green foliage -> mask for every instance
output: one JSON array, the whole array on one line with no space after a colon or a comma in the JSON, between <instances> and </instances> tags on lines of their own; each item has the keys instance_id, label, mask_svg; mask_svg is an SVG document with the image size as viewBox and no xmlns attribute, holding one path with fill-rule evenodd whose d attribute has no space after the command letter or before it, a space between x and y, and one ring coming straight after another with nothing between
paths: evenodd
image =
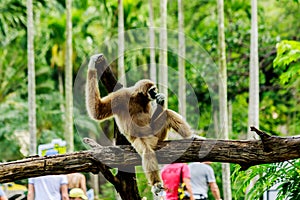
<instances>
[{"instance_id":1,"label":"green foliage","mask_svg":"<svg viewBox=\"0 0 300 200\"><path fill-rule=\"evenodd\" d=\"M24 1L14 0L3 0L1 1L0 2L0 39L2 43L4 39L4 38L9 36L12 33L13 29L26 28L26 5Z\"/></svg>"},{"instance_id":2,"label":"green foliage","mask_svg":"<svg viewBox=\"0 0 300 200\"><path fill-rule=\"evenodd\" d=\"M275 59L274 60L274 67L276 67L280 68L283 72L280 76L280 82L283 84L290 82L288 81L295 82L300 74L300 42L296 41L292 41L284 40L282 41L276 45L277 49L277 55Z\"/></svg>"},{"instance_id":3,"label":"green foliage","mask_svg":"<svg viewBox=\"0 0 300 200\"><path fill-rule=\"evenodd\" d=\"M299 159L282 163L268 164L258 166L254 166L246 171L239 171L241 167L237 167L234 174L232 176L236 177L234 184L237 191L235 195L236 200L241 198L245 192L247 187L252 179L256 177L257 181L253 188L251 188L249 192L246 196L246 199L258 199L262 196L264 192L271 188L273 186L275 186L275 189L279 191L276 199L282 200L285 199L299 199L300 195L300 160Z\"/></svg>"},{"instance_id":4,"label":"green foliage","mask_svg":"<svg viewBox=\"0 0 300 200\"><path fill-rule=\"evenodd\" d=\"M299 79L300 69L300 48L299 41L300 20L298 0L271 0L267 1L258 1L259 28L260 96L260 125L263 130L278 135L292 135L300 132L300 108L299 104L300 94ZM27 105L26 16L26 6L25 1L17 0L1 0L0 5L0 119L0 160L15 160L24 156L23 141L21 135L26 136L28 127ZM34 2L35 38L35 57L36 69L38 142L43 143L48 142L56 137L62 137L64 124L62 112L60 106L64 103L62 95L58 92L59 76L64 76L65 28L65 0L51 1L38 0ZM225 22L228 77L228 98L232 103L232 128L231 139L244 139L247 131L248 104L250 29L251 10L250 1L242 0L227 0L225 4ZM74 75L87 58L97 50L103 52L107 55L114 55L118 47L117 43L112 43L110 39L117 36L117 0L104 0L100 1L90 0L74 0L72 12L73 32L73 56ZM205 0L199 1L184 1L185 34L195 40L217 64L218 57L217 50L217 20L216 1ZM233 188L233 193L237 199L243 199L246 187L250 179L257 174L261 175L275 173L282 181L270 176L260 179L259 184L254 187L249 195L254 198L259 197L265 189L276 183L281 183L278 188L281 196L297 199L297 190L299 161L295 161L292 165L264 165L257 167L253 167L245 173L236 172L233 176L236 183ZM187 106L187 112L193 124L191 126L198 129L206 137L206 131L213 123L211 99L208 88L201 74L197 72L198 67L186 62L186 78L196 94L198 101L198 109ZM124 0L125 30L148 27L148 3L143 1ZM149 77L148 71L149 53L147 49L130 52L126 52L125 61L127 72L131 71L128 83L133 84L136 80ZM89 132L100 133L99 123L93 123L85 116L81 116L86 111L75 108L74 113L78 122L77 129L81 131L88 136ZM177 3L168 3L168 29L176 31L178 27L177 8ZM142 173L137 173L140 194L152 199L151 193ZM160 22L159 0L154 0L154 25L159 28ZM103 186L103 198L110 199L115 199L112 185L107 184ZM169 94L169 105L171 109L178 110L178 101L175 93ZM168 57L169 66L176 71L177 67L177 56L170 53ZM81 140L82 135L75 134L75 149L80 150L85 148ZM136 41L135 35L128 35L127 39L128 43ZM109 123L105 129L112 133L113 127ZM220 165L215 165L216 174L220 174ZM170 80L176 83L176 76L171 75ZM82 106L85 102L75 102L76 106ZM116 63L112 63L113 71L116 71ZM203 59L194 55L199 62ZM160 59L157 50L156 60ZM187 47L187 53L192 53ZM99 46L105 48L99 50ZM217 87L217 83L212 87Z\"/></svg>"},{"instance_id":5,"label":"green foliage","mask_svg":"<svg viewBox=\"0 0 300 200\"><path fill-rule=\"evenodd\" d=\"M148 181L144 172L143 171L141 166L137 166L136 169L136 173L138 188L141 197L147 197L147 199L153 199L153 196L151 191L151 187L149 187Z\"/></svg>"},{"instance_id":6,"label":"green foliage","mask_svg":"<svg viewBox=\"0 0 300 200\"><path fill-rule=\"evenodd\" d=\"M101 185L100 188L102 192L101 191L101 195L99 195L99 198L102 200L112 200L116 199L115 197L116 193L115 189L113 185L111 183L107 182L107 183Z\"/></svg>"},{"instance_id":7,"label":"green foliage","mask_svg":"<svg viewBox=\"0 0 300 200\"><path fill-rule=\"evenodd\" d=\"M299 199L300 197L300 159L293 161L285 163L281 165L279 164L276 169L280 172L278 176L278 183L280 184L277 189L279 190L278 197L278 199Z\"/></svg>"},{"instance_id":8,"label":"green foliage","mask_svg":"<svg viewBox=\"0 0 300 200\"><path fill-rule=\"evenodd\" d=\"M20 159L22 156L21 148L22 148L21 144L24 144L26 136L27 122L28 117L27 112L28 108L27 107L27 103L18 96L13 96L6 98L5 102L0 102L0 112L2 113L0 116L1 125L0 130L0 141L1 145L0 150L0 161L8 161ZM23 137L18 137L18 135L23 135ZM18 132L19 134L15 134ZM26 153L26 148L25 151Z\"/></svg>"},{"instance_id":9,"label":"green foliage","mask_svg":"<svg viewBox=\"0 0 300 200\"><path fill-rule=\"evenodd\" d=\"M48 143L52 141L52 139L57 138L63 138L64 123L63 122L63 114L59 107L62 100L58 92L51 92L53 93L48 94L50 93L41 94L37 95L37 118L38 138L38 143L41 144Z\"/></svg>"},{"instance_id":10,"label":"green foliage","mask_svg":"<svg viewBox=\"0 0 300 200\"><path fill-rule=\"evenodd\" d=\"M220 163L213 163L211 164L210 164L213 169L215 174L216 182L219 188L221 196L223 196L222 193L223 195L222 179L222 164ZM209 188L208 195L208 199L214 199L214 197L211 190Z\"/></svg>"},{"instance_id":11,"label":"green foliage","mask_svg":"<svg viewBox=\"0 0 300 200\"><path fill-rule=\"evenodd\" d=\"M7 160L15 160L21 158L23 150L21 144L23 144L26 137L19 137L21 133L26 134L27 126L28 115L27 114L28 106L26 102L23 98L27 93L26 78L25 67L23 58L25 53L22 50L23 43L22 45L23 40L19 38L15 40L18 44L9 44L4 48L0 48L0 113L1 111L0 121L1 125L0 130L0 141L1 145L0 150L0 161ZM19 33L20 35L25 34Z\"/></svg>"},{"instance_id":12,"label":"green foliage","mask_svg":"<svg viewBox=\"0 0 300 200\"><path fill-rule=\"evenodd\" d=\"M247 95L246 93L244 93L236 95L235 99L232 103L232 110L233 114L232 119L232 129L235 130L231 133L231 138L234 139L246 139L247 129L247 114L248 110Z\"/></svg>"},{"instance_id":13,"label":"green foliage","mask_svg":"<svg viewBox=\"0 0 300 200\"><path fill-rule=\"evenodd\" d=\"M0 103L4 101L10 96L18 94L22 94L26 93L26 86L24 83L25 76L26 76L24 72L25 68L23 60L21 57L16 57L9 53L10 52L6 49L0 49L0 54L3 54L0 58L0 65L2 66L0 69ZM17 49L16 52L18 52Z\"/></svg>"}]
</instances>

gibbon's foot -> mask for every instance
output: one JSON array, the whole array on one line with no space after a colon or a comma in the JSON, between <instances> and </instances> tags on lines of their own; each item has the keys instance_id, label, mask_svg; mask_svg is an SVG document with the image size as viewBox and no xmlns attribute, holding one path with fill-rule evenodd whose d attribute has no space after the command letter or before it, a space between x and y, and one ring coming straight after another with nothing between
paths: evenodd
<instances>
[{"instance_id":1,"label":"gibbon's foot","mask_svg":"<svg viewBox=\"0 0 300 200\"><path fill-rule=\"evenodd\" d=\"M151 191L153 191L151 192L157 196L162 192L165 190L164 189L161 183L155 183L152 187Z\"/></svg>"},{"instance_id":2,"label":"gibbon's foot","mask_svg":"<svg viewBox=\"0 0 300 200\"><path fill-rule=\"evenodd\" d=\"M202 140L207 138L194 134L193 133L190 137L190 139L194 139L192 140L197 139L201 139ZM188 139L189 139L189 138L188 137Z\"/></svg>"},{"instance_id":3,"label":"gibbon's foot","mask_svg":"<svg viewBox=\"0 0 300 200\"><path fill-rule=\"evenodd\" d=\"M161 93L157 93L159 94L156 94L156 100L157 104L161 105L162 107L164 105L165 99L165 95Z\"/></svg>"},{"instance_id":4,"label":"gibbon's foot","mask_svg":"<svg viewBox=\"0 0 300 200\"><path fill-rule=\"evenodd\" d=\"M99 58L100 57L104 55L102 54L94 54L96 55L92 55L90 58L90 60L88 66L89 69L95 69L95 65L97 61Z\"/></svg>"}]
</instances>

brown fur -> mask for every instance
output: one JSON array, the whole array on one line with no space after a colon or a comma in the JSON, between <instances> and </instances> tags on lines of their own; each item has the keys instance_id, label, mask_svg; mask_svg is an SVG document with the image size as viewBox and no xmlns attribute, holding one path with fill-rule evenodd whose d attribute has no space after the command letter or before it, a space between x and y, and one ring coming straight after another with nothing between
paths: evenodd
<instances>
[{"instance_id":1,"label":"brown fur","mask_svg":"<svg viewBox=\"0 0 300 200\"><path fill-rule=\"evenodd\" d=\"M166 139L168 130L172 128L182 136L186 138L191 136L190 128L180 115L173 111L158 105L154 113L152 110L151 99L148 93L149 89L154 86L153 82L145 79L137 82L133 87L123 88L117 91L113 92L106 96L101 98L98 86L97 75L96 69L89 69L87 74L86 95L86 105L90 117L96 120L104 120L112 116L114 116L121 133L125 135L128 140L136 150L142 158L142 166L151 185L160 182L160 178L158 164L155 153L155 149L158 142Z\"/></svg>"}]
</instances>

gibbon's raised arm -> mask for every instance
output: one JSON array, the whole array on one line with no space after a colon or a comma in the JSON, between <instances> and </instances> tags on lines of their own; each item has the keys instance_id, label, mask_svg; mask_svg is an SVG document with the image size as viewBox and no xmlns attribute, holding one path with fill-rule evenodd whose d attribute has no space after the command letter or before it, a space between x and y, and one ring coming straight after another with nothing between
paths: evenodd
<instances>
[{"instance_id":1,"label":"gibbon's raised arm","mask_svg":"<svg viewBox=\"0 0 300 200\"><path fill-rule=\"evenodd\" d=\"M112 110L112 103L110 98L105 98L101 99L100 92L98 86L97 71L95 67L95 62L99 55L95 55L90 58L90 62L89 62L87 74L86 89L86 105L89 116L94 119L98 120L102 120L110 117L113 115Z\"/></svg>"}]
</instances>

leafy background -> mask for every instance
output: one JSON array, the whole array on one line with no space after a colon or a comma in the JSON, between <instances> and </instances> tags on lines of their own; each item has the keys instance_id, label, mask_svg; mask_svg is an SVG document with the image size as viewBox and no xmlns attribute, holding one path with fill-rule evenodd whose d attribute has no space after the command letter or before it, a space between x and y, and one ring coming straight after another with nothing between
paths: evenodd
<instances>
[{"instance_id":1,"label":"leafy background","mask_svg":"<svg viewBox=\"0 0 300 200\"><path fill-rule=\"evenodd\" d=\"M258 2L260 86L260 128L274 135L289 136L299 134L300 100L299 82L300 66L300 45L299 41L300 19L299 5L297 0L267 0ZM26 6L24 1L18 0L0 0L0 7L0 143L0 161L4 162L23 158L28 155L28 126L27 101ZM63 138L64 122L62 105L64 97L60 87L63 83L64 71L65 35L65 2L61 0L48 1L44 0L34 1L35 48L38 144L49 143L54 138ZM245 139L247 133L250 37L250 1L242 0L225 0L225 19L226 53L228 72L228 99L232 107L232 128L230 134L230 139ZM109 0L74 0L72 9L73 35L73 55L74 77L80 67L100 44L117 34L117 1ZM262 176L249 194L251 198L258 198L267 189L276 183L280 192L280 200L287 196L293 199L299 199L299 159L292 162L257 166L251 168L245 172L238 172L238 166L231 165L232 171L233 193L235 199L244 199L245 188L249 182L249 178L257 174ZM199 43L216 62L217 60L217 10L216 1L209 0L184 1L185 33ZM198 100L198 105L201 115L197 126L202 136L206 136L205 131L211 120L211 101L201 75L193 72L193 67L187 64L186 75L194 90ZM149 25L148 18L148 4L144 1L124 0L125 30L147 27ZM126 70L149 63L149 52L134 52L125 56ZM168 29L177 30L177 4L175 0L170 0L168 4ZM101 192L102 198L113 199L111 185L107 184L102 180ZM149 196L143 174L139 172L138 177L141 196ZM160 26L159 0L154 0L154 15L156 28ZM108 134L108 138L112 138L112 123L101 123L102 131ZM221 186L221 168L219 163L213 163L219 186ZM85 148L81 141L79 134L75 134L75 149L80 150ZM169 103L173 110L177 110L177 99L169 95ZM83 117L80 122L83 126L91 126L97 129L95 125L91 124ZM169 65L177 66L177 61L170 54L168 60ZM142 74L146 77L148 73L147 68L142 68ZM99 142L104 135L100 134L95 137ZM111 52L114 47L108 46L105 51ZM113 62L113 70L116 71L116 64ZM75 109L75 113L82 112Z\"/></svg>"}]
</instances>

